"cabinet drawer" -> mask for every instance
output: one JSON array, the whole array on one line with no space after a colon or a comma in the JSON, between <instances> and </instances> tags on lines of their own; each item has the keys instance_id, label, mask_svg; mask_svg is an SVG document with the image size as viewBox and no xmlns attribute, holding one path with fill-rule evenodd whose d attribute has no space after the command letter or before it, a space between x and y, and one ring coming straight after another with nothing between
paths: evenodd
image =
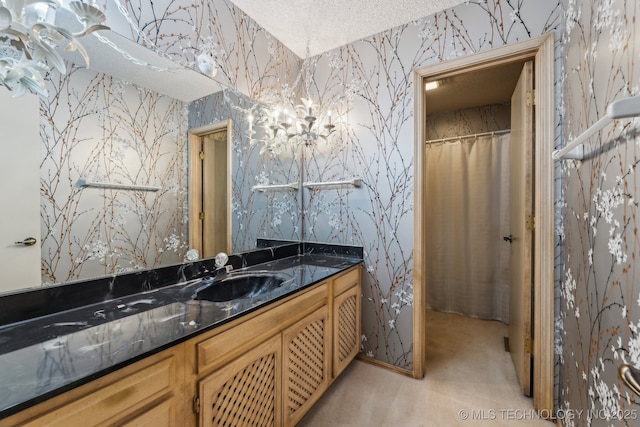
<instances>
[{"instance_id":1,"label":"cabinet drawer","mask_svg":"<svg viewBox=\"0 0 640 427\"><path fill-rule=\"evenodd\" d=\"M59 407L52 411L22 425L25 426L62 426L66 427L94 425L108 425L116 423L118 419L122 419L131 415L163 394L171 392L176 379L175 356L170 356L151 365L134 372L81 398Z\"/></svg>"},{"instance_id":2,"label":"cabinet drawer","mask_svg":"<svg viewBox=\"0 0 640 427\"><path fill-rule=\"evenodd\" d=\"M354 268L341 275L333 280L334 297L339 295L350 288L357 285L360 280L360 273L361 269L360 266L355 266Z\"/></svg>"},{"instance_id":3,"label":"cabinet drawer","mask_svg":"<svg viewBox=\"0 0 640 427\"><path fill-rule=\"evenodd\" d=\"M222 366L260 343L278 333L285 327L295 322L319 306L327 303L328 291L327 284L323 283L318 286L297 296L293 299L276 306L271 309L252 318L238 323L231 328L201 342L196 345L197 363L197 373L199 374L207 370Z\"/></svg>"},{"instance_id":4,"label":"cabinet drawer","mask_svg":"<svg viewBox=\"0 0 640 427\"><path fill-rule=\"evenodd\" d=\"M174 399L169 398L152 407L140 415L121 425L121 427L171 427L176 418L175 413L175 404Z\"/></svg>"}]
</instances>

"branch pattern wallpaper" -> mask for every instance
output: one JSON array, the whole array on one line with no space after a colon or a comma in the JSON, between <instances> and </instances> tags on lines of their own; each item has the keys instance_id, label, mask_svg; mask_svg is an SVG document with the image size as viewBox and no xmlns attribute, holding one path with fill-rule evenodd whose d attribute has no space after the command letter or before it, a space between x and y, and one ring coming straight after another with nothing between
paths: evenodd
<instances>
[{"instance_id":1,"label":"branch pattern wallpaper","mask_svg":"<svg viewBox=\"0 0 640 427\"><path fill-rule=\"evenodd\" d=\"M257 98L258 93L265 97L278 96L279 81L298 69L300 60L229 3L188 3L175 1L147 3L113 0L105 3L110 27L186 66L195 67L198 55L209 55L216 60L218 80L236 86L212 101L220 111L206 110L203 100L191 107L201 109L189 122L189 105L147 89L70 64L67 76L52 72L48 85L49 97L41 102L41 133L43 141L43 156L41 168L42 274L44 285L181 262L188 248L187 173L187 130L193 126L229 119L234 122L234 249L241 250L255 246L256 237L298 239L301 231L295 227L300 210L290 195L270 195L260 197L249 190L252 185L278 179L277 168L267 167L256 151L240 143L247 131L245 117L252 104L240 102L245 92ZM156 193L87 189L76 186L79 179L163 187ZM291 168L294 162L288 158L281 168ZM264 206L280 206L278 213Z\"/></svg>"},{"instance_id":2,"label":"branch pattern wallpaper","mask_svg":"<svg viewBox=\"0 0 640 427\"><path fill-rule=\"evenodd\" d=\"M524 1L468 1L456 7L373 36L321 55L310 83L311 95L323 104L344 103L337 109L345 114L346 130L341 136L339 149L313 156L313 166L307 169L311 180L334 179L345 176L360 176L363 180L363 190L336 190L334 194L308 201L308 211L321 213L325 219L323 229L316 225L311 236L320 241L355 244L364 246L366 271L364 289L362 350L366 355L406 369L412 369L413 251L413 169L414 165L413 82L413 68L437 63L554 31L560 27L560 4L555 1L534 2ZM339 228L327 226L331 223L340 224Z\"/></svg>"},{"instance_id":3,"label":"branch pattern wallpaper","mask_svg":"<svg viewBox=\"0 0 640 427\"><path fill-rule=\"evenodd\" d=\"M186 129L197 124L230 118L234 121L234 248L248 247L257 237L300 238L300 207L294 195L251 193L251 185L299 179L295 151L286 157L258 155L258 147L247 145L246 115L254 102L309 96L341 113L338 138L305 150L305 179L316 181L362 177L363 187L308 192L304 201L305 237L309 240L361 245L365 247L365 290L362 349L365 354L405 369L412 369L413 179L413 68L439 62L553 31L562 39L557 60L563 69L558 79L558 132L567 143L603 115L608 104L616 99L640 93L638 2L627 0L511 0L468 1L456 7L303 61L294 55L226 0L129 2L108 2L109 23L114 29L194 68L200 55L209 55L216 63L217 77L236 88L189 106L156 93L70 64L68 76L51 75L48 98L41 102L42 276L45 284L179 262L187 248ZM640 368L640 289L635 285L638 268L638 118L616 122L589 140L585 162L562 162L556 233L562 245L562 256L557 258L558 285L556 355L558 359L558 407L562 412L586 410L586 417L564 419L564 426L636 425L632 416L640 403L616 377L622 362ZM81 189L75 184L81 179L163 186L158 193Z\"/></svg>"},{"instance_id":4,"label":"branch pattern wallpaper","mask_svg":"<svg viewBox=\"0 0 640 427\"><path fill-rule=\"evenodd\" d=\"M250 130L246 118L255 108L255 101L236 91L225 90L192 102L189 106L188 128L192 129L227 120L232 120L232 219L233 252L242 252L256 247L256 239L261 238L297 241L301 239L300 220L300 205L297 199L297 192L293 190L260 192L251 190L253 186L297 182L299 175L298 157L293 152L288 155L260 154L261 145L248 143ZM259 139L263 135L253 135ZM259 128L256 133L263 132Z\"/></svg>"},{"instance_id":5,"label":"branch pattern wallpaper","mask_svg":"<svg viewBox=\"0 0 640 427\"><path fill-rule=\"evenodd\" d=\"M48 89L51 96L41 102L43 146L42 182L43 282L52 283L181 261L187 248L186 169L186 130L190 127L229 118L233 121L234 178L233 197L234 249L246 248L259 237L297 238L323 242L360 245L365 248L365 264L362 353L407 370L412 369L413 255L413 69L553 32L564 34L569 57L558 90L563 90L566 100L558 109L567 117L562 129L575 134L595 117L590 108L602 108L623 86L621 81L637 82L632 65L639 52L629 52L633 26L618 26L634 12L632 2L625 3L628 13L603 19L604 26L589 31L588 1L550 0L470 0L450 9L311 58L299 59L227 0L160 0L152 2L113 0L106 4L111 28L194 69L202 54L213 59L217 78L235 88L188 105L90 71L74 68L68 76L53 76ZM274 102L307 97L335 110L341 123L334 138L305 149L304 180L315 181L362 177L363 186L307 191L301 206L294 194L260 194L250 191L253 184L298 181L301 148L279 155L259 156L258 147L249 145L246 115L255 108L254 102ZM619 224L610 239L594 248L596 254L615 252L615 261L632 262L632 206L618 200L634 190L623 185L616 191L616 173L599 169L592 175L577 167L568 169L563 191L575 195L585 182L590 195L581 201L588 204L597 195L599 202L587 209L567 198L559 209L576 211L566 222L558 221L558 235L571 242L573 251L586 246L585 212L605 222L611 212ZM586 362L575 380L566 365L571 353L584 350L576 332L574 307L586 315L591 295L578 295L573 281L586 278L580 259L588 260L588 248L585 254L567 252L557 264L566 263L562 289L562 316L557 317L558 337L557 350L565 407L582 406L578 384L583 370L589 375L593 365ZM614 53L616 83L585 112L582 103L594 84L590 76L606 82L610 64L579 68L583 60L578 48L596 35L620 27L622 31L610 39L625 46L624 52ZM129 193L81 190L74 185L82 177L152 185L162 182L160 194ZM622 181L633 179L626 162L612 161L608 167L623 165ZM637 298L632 291L623 304L629 317ZM594 53L612 56L603 36ZM638 320L620 327L630 338ZM623 340L619 347L635 353L634 343ZM159 224L152 234L148 228L151 223ZM621 277L615 268L610 278ZM91 134L84 130L91 123Z\"/></svg>"},{"instance_id":6,"label":"branch pattern wallpaper","mask_svg":"<svg viewBox=\"0 0 640 427\"><path fill-rule=\"evenodd\" d=\"M187 250L186 171L187 166L184 139L186 132L186 105L145 89L70 65L68 75L54 77L47 83L51 99L41 102L41 132L43 143L43 157L41 165L42 273L44 283L56 283L179 262ZM82 188L77 185L79 180L145 186L162 186L158 192Z\"/></svg>"},{"instance_id":7,"label":"branch pattern wallpaper","mask_svg":"<svg viewBox=\"0 0 640 427\"><path fill-rule=\"evenodd\" d=\"M589 139L585 146L586 160L563 162L563 181L561 199L563 221L558 224L558 232L563 241L562 300L558 322L561 366L560 409L567 412L583 410L584 416L565 420L565 426L621 426L638 425L640 399L618 379L617 370L623 362L640 369L640 309L638 217L639 180L637 171L640 155L638 150L640 118L617 120ZM618 99L640 95L640 25L637 21L640 5L635 1L613 0L566 0L562 35L564 68L561 80L563 91L563 131L565 143L569 142L606 114L607 105Z\"/></svg>"}]
</instances>

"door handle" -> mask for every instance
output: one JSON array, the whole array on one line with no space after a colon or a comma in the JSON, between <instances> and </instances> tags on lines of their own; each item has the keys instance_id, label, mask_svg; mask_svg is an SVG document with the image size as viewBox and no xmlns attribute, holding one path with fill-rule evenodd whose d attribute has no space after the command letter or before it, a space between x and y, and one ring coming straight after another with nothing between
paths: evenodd
<instances>
[{"instance_id":1,"label":"door handle","mask_svg":"<svg viewBox=\"0 0 640 427\"><path fill-rule=\"evenodd\" d=\"M639 381L640 374L637 370L626 364L622 364L619 369L619 375L623 382L639 396L640 396L640 379Z\"/></svg>"},{"instance_id":2,"label":"door handle","mask_svg":"<svg viewBox=\"0 0 640 427\"><path fill-rule=\"evenodd\" d=\"M34 245L38 242L37 241L36 239L32 237L28 237L22 241L18 241L14 243L17 245L19 245L30 246Z\"/></svg>"},{"instance_id":3,"label":"door handle","mask_svg":"<svg viewBox=\"0 0 640 427\"><path fill-rule=\"evenodd\" d=\"M511 243L513 242L513 238L511 234L508 236L504 236L503 239L505 241Z\"/></svg>"}]
</instances>

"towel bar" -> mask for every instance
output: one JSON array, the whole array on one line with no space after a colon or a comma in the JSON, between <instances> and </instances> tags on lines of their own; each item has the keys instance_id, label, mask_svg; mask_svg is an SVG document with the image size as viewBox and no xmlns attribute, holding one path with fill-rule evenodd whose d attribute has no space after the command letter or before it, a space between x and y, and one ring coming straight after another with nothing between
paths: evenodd
<instances>
[{"instance_id":1,"label":"towel bar","mask_svg":"<svg viewBox=\"0 0 640 427\"><path fill-rule=\"evenodd\" d=\"M640 396L640 372L637 370L626 364L622 364L619 369L619 375L623 382L632 390L636 393L636 395Z\"/></svg>"}]
</instances>

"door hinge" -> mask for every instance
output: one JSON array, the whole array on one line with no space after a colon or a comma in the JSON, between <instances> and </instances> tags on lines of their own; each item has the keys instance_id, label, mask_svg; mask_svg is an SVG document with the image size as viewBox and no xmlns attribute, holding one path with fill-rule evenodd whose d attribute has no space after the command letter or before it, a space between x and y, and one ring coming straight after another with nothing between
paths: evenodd
<instances>
[{"instance_id":1,"label":"door hinge","mask_svg":"<svg viewBox=\"0 0 640 427\"><path fill-rule=\"evenodd\" d=\"M535 104L536 99L535 98L535 90L529 90L528 92L527 90L526 100L527 106L534 106Z\"/></svg>"},{"instance_id":2,"label":"door hinge","mask_svg":"<svg viewBox=\"0 0 640 427\"><path fill-rule=\"evenodd\" d=\"M534 230L535 228L535 216L531 215L528 215L525 220L525 226L527 230Z\"/></svg>"},{"instance_id":3,"label":"door hinge","mask_svg":"<svg viewBox=\"0 0 640 427\"><path fill-rule=\"evenodd\" d=\"M527 353L532 354L533 352L533 342L532 338L528 337L530 338L526 338L524 342L524 352Z\"/></svg>"},{"instance_id":4,"label":"door hinge","mask_svg":"<svg viewBox=\"0 0 640 427\"><path fill-rule=\"evenodd\" d=\"M204 212L200 212L199 215L199 220L204 220L205 216L205 213Z\"/></svg>"},{"instance_id":5,"label":"door hinge","mask_svg":"<svg viewBox=\"0 0 640 427\"><path fill-rule=\"evenodd\" d=\"M206 159L205 158L205 153L204 151L200 151L199 154L199 158L202 160Z\"/></svg>"},{"instance_id":6,"label":"door hinge","mask_svg":"<svg viewBox=\"0 0 640 427\"><path fill-rule=\"evenodd\" d=\"M193 403L193 407L192 408L194 413L199 414L200 410L200 400L198 395L194 395L192 403Z\"/></svg>"}]
</instances>

